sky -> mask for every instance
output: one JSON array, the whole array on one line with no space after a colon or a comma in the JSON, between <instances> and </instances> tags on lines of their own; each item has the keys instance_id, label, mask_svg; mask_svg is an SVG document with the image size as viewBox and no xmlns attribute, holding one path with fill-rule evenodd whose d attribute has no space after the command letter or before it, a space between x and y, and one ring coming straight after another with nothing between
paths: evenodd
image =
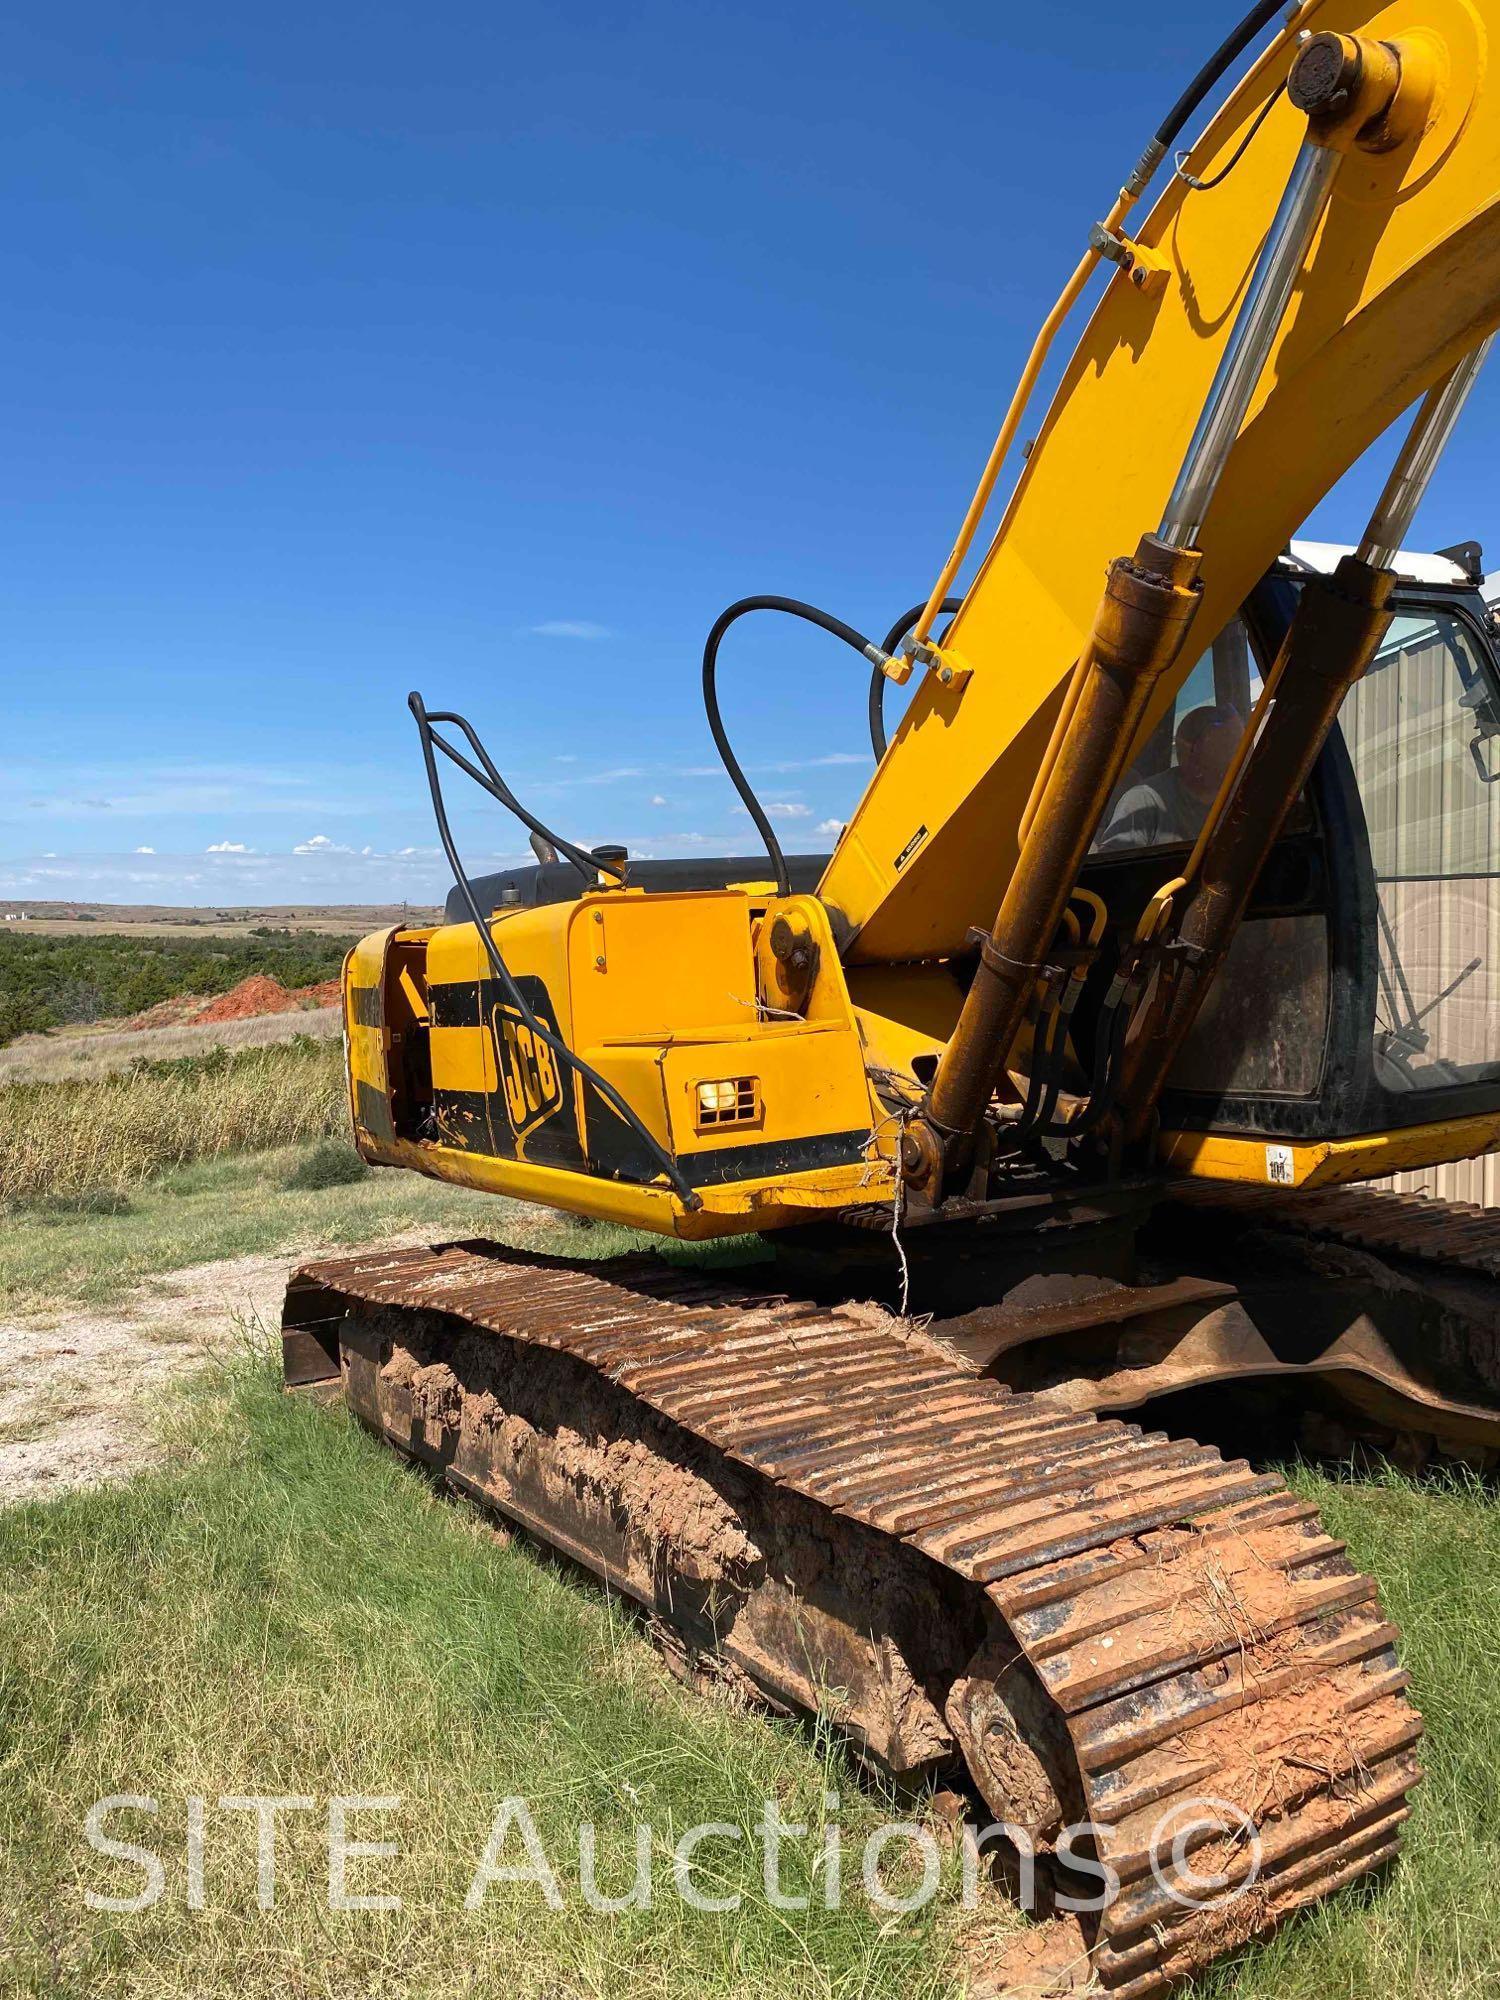
<instances>
[{"instance_id":1,"label":"sky","mask_svg":"<svg viewBox=\"0 0 1500 2000\"><path fill-rule=\"evenodd\" d=\"M698 694L703 635L725 603L755 591L806 597L876 635L928 589L952 539L1033 333L1147 134L1240 6L1156 0L1122 36L1117 6L1066 0L1033 11L976 0L743 0L733 8L650 0L389 4L107 7L59 1L9 18L0 136L4 177L0 608L0 897L223 905L436 899L445 890L406 692L470 715L515 791L570 838L652 854L755 850L753 832L716 765ZM725 718L789 851L826 847L869 775L862 662L822 634L766 618L737 626L720 661ZM1430 548L1483 534L1500 371L1481 383L1413 539ZM474 868L525 852L513 821L453 774L454 831ZM1345 540L1358 523L1328 502L1311 528Z\"/></svg>"}]
</instances>

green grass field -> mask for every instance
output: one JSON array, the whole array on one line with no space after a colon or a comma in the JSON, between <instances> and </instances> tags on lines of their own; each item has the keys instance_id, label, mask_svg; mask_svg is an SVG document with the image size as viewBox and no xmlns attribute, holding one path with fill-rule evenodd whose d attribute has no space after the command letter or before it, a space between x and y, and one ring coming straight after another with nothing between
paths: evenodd
<instances>
[{"instance_id":1,"label":"green grass field","mask_svg":"<svg viewBox=\"0 0 1500 2000\"><path fill-rule=\"evenodd\" d=\"M14 1310L37 1311L72 1304L107 1305L149 1275L219 1259L279 1251L285 1247L333 1248L417 1229L458 1236L489 1232L535 1214L511 1204L408 1174L368 1171L351 1180L313 1188L297 1185L303 1165L318 1149L307 1142L187 1165L125 1192L41 1199L12 1207L0 1232L0 1293Z\"/></svg>"},{"instance_id":2,"label":"green grass field","mask_svg":"<svg viewBox=\"0 0 1500 2000\"><path fill-rule=\"evenodd\" d=\"M8 1992L20 1994L429 1996L503 1992L530 1996L933 1995L957 1992L955 1950L964 1926L1005 1926L1009 1912L961 1914L953 1885L920 1916L887 1918L852 1897L841 1911L772 1909L749 1846L714 1846L715 1883L746 1897L735 1920L692 1912L671 1892L667 1854L681 1829L710 1820L753 1829L767 1795L815 1834L787 1848L786 1886L807 1875L825 1821L836 1818L853 1850L889 1807L854 1784L838 1753L813 1732L681 1691L637 1627L598 1592L519 1543L506 1546L341 1416L281 1397L265 1359L247 1358L198 1388L175 1422L170 1463L128 1484L0 1514L0 1822L10 1903ZM1341 1484L1302 1469L1295 1480L1382 1581L1428 1721L1427 1770L1404 1860L1388 1881L1344 1896L1201 1989L1225 2000L1489 2000L1500 1987L1500 1817L1493 1774L1500 1765L1500 1524L1475 1486L1418 1489L1394 1477ZM398 1838L402 1852L351 1878L354 1889L400 1893L401 1912L331 1914L324 1906L326 1801L332 1794L401 1795L400 1808L353 1824L351 1838ZM161 1902L135 1916L89 1912L83 1892L131 1893L143 1878L83 1843L82 1816L98 1796L126 1792L156 1797L160 1812L111 1829L160 1850L166 1870ZM533 1884L501 1885L472 1913L462 1900L500 1800L524 1797L564 1897L553 1911ZM309 1795L320 1811L288 1818L275 1909L256 1908L253 1822L215 1806L222 1794ZM588 1909L579 1891L576 1824L597 1823L600 1885L618 1891L632 1879L636 1822L654 1828L655 1905L611 1918ZM186 1908L184 1840L187 1795L207 1797L203 1911Z\"/></svg>"},{"instance_id":3,"label":"green grass field","mask_svg":"<svg viewBox=\"0 0 1500 2000\"><path fill-rule=\"evenodd\" d=\"M705 1820L754 1827L769 1796L791 1822L839 1821L857 1842L883 1811L852 1784L836 1753L800 1730L682 1690L620 1611L522 1546L503 1546L470 1514L444 1502L338 1415L283 1399L264 1363L247 1363L192 1407L171 1465L122 1488L0 1514L0 1562L8 1583L0 1616L0 1834L7 1862L11 1993L162 1995L630 1995L938 1995L948 1908L888 1925L858 1907L790 1913L770 1907L751 1848L721 1840L705 1851L705 1888L746 1898L736 1918L697 1913L670 1892L667 1856L680 1831ZM185 1799L251 1793L401 1795L388 1818L403 1852L350 1884L402 1895L400 1913L331 1914L323 1905L327 1866L325 1823L314 1813L291 1820L275 1909L257 1909L253 1822L211 1807L206 1826L203 1911L185 1907ZM132 1822L164 1855L166 1890L156 1907L131 1916L88 1911L83 1892L131 1893L142 1879L84 1844L82 1815L99 1795L155 1795L160 1814ZM565 1901L554 1911L531 1884L497 1885L477 1913L462 1904L496 1810L507 1795L525 1799ZM580 1896L576 1825L596 1823L599 1886L620 1893L634 1875L636 1823L653 1828L654 1907L611 1917L591 1911ZM789 1893L806 1884L819 1842L788 1844L782 1878ZM368 1817L353 1837L389 1837Z\"/></svg>"}]
</instances>

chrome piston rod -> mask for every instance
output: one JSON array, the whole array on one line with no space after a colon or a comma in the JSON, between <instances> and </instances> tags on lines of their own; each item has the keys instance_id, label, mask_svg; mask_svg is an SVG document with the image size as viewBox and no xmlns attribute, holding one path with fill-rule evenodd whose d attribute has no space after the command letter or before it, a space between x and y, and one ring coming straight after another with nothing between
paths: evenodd
<instances>
[{"instance_id":1,"label":"chrome piston rod","mask_svg":"<svg viewBox=\"0 0 1500 2000\"><path fill-rule=\"evenodd\" d=\"M1178 548L1194 547L1277 334L1315 232L1327 204L1341 154L1308 138L1303 144L1266 239L1163 516L1159 539Z\"/></svg>"},{"instance_id":2,"label":"chrome piston rod","mask_svg":"<svg viewBox=\"0 0 1500 2000\"><path fill-rule=\"evenodd\" d=\"M1425 396L1373 512L1357 553L1360 560L1375 568L1388 569L1394 564L1443 452L1496 336L1490 335Z\"/></svg>"}]
</instances>

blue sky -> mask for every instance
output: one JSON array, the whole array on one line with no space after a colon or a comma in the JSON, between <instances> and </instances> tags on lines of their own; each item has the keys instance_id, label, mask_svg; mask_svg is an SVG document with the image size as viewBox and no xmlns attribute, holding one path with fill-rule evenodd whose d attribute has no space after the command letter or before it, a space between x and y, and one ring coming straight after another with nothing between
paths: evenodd
<instances>
[{"instance_id":1,"label":"blue sky","mask_svg":"<svg viewBox=\"0 0 1500 2000\"><path fill-rule=\"evenodd\" d=\"M750 832L715 764L696 691L703 634L725 602L755 590L806 596L876 633L926 589L948 547L1032 332L1150 127L1239 8L1157 0L1122 37L1118 7L1068 0L1032 12L972 0L695 4L469 4L107 8L62 3L10 18L0 133L6 188L0 359L6 777L0 796L0 895L218 904L430 897L443 889L405 693L468 711L516 788L571 836L657 854L746 847ZM861 668L842 647L776 620L743 625L724 648L725 712L790 847L823 845L868 774ZM1483 532L1500 375L1479 388L1417 537L1431 547ZM499 810L454 792L460 842L477 864L519 848Z\"/></svg>"}]
</instances>

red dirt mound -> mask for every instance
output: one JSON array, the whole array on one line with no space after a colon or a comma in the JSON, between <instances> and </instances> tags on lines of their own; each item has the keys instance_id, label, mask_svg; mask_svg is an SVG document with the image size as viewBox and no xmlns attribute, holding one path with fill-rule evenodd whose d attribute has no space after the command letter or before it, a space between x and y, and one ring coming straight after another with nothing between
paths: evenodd
<instances>
[{"instance_id":1,"label":"red dirt mound","mask_svg":"<svg viewBox=\"0 0 1500 2000\"><path fill-rule=\"evenodd\" d=\"M338 979L299 989L288 989L272 976L254 973L227 992L201 1007L191 1018L194 1025L226 1022L337 1004L340 992Z\"/></svg>"},{"instance_id":2,"label":"red dirt mound","mask_svg":"<svg viewBox=\"0 0 1500 2000\"><path fill-rule=\"evenodd\" d=\"M220 996L182 995L158 1003L117 1025L136 1030L185 1025L211 1024L339 1005L341 984L337 978L300 988L288 989L272 976L254 973Z\"/></svg>"},{"instance_id":3,"label":"red dirt mound","mask_svg":"<svg viewBox=\"0 0 1500 2000\"><path fill-rule=\"evenodd\" d=\"M238 1020L290 1011L297 1005L294 995L272 976L254 973L194 1013L194 1025Z\"/></svg>"}]
</instances>

